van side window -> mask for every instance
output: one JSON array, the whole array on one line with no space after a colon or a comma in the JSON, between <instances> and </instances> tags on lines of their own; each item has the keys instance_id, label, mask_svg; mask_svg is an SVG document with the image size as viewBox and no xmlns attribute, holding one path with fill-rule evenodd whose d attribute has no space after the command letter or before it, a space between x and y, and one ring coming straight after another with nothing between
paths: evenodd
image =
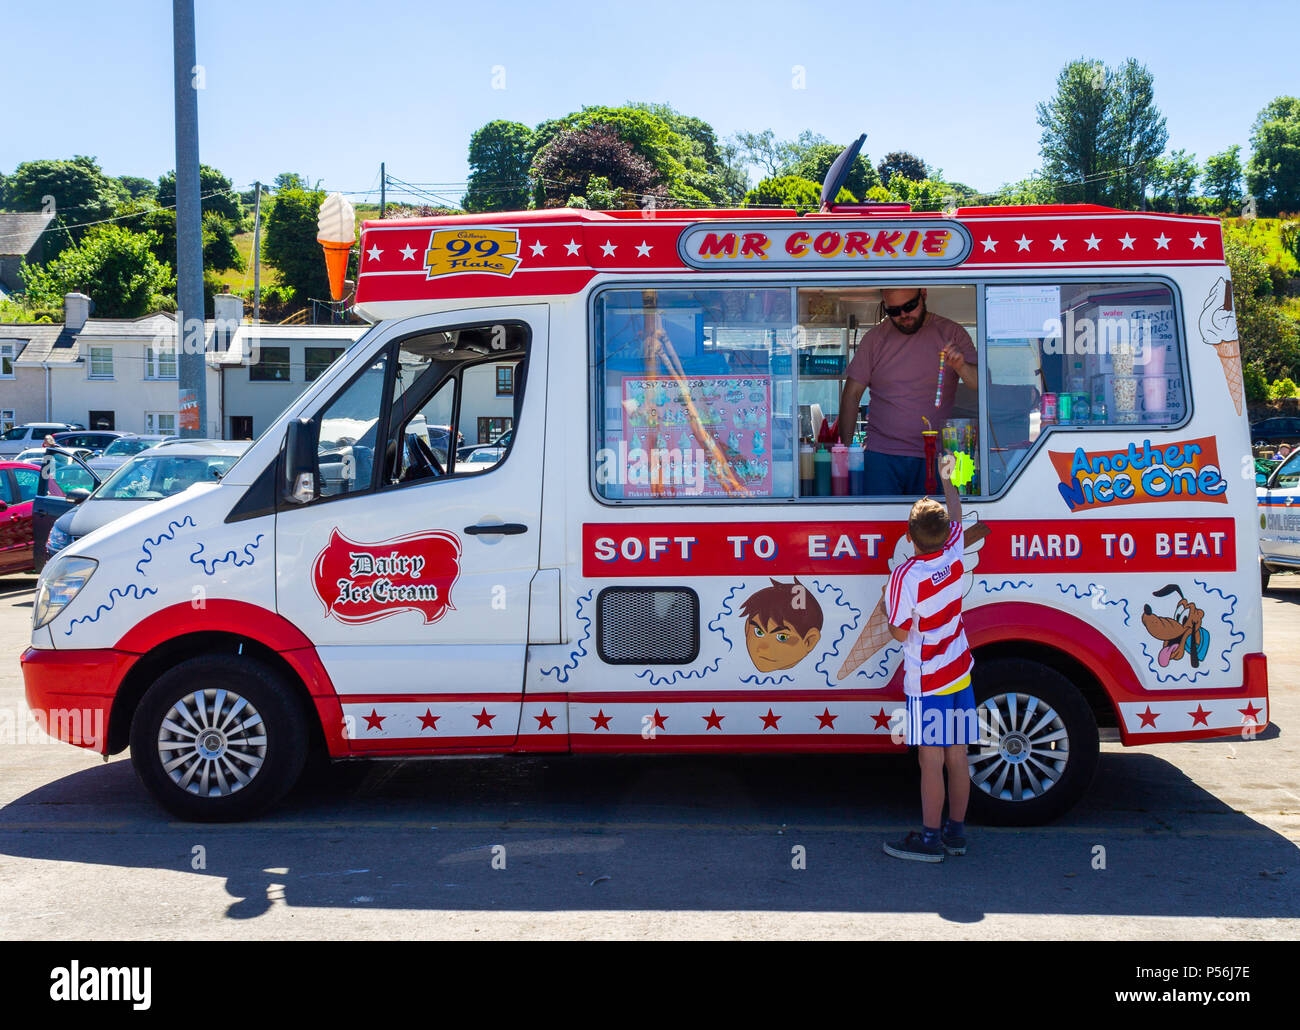
<instances>
[{"instance_id":1,"label":"van side window","mask_svg":"<svg viewBox=\"0 0 1300 1030\"><path fill-rule=\"evenodd\" d=\"M599 495L610 500L739 499L793 497L795 489L793 378L791 367L795 300L792 288L662 289L604 291L595 300L596 351L593 370L595 407L594 478Z\"/></svg>"},{"instance_id":2,"label":"van side window","mask_svg":"<svg viewBox=\"0 0 1300 1030\"><path fill-rule=\"evenodd\" d=\"M414 482L486 473L505 461L514 435L510 432L522 407L528 339L528 328L519 322L465 327L411 337L401 342L394 377L382 485L392 487ZM498 393L501 367L511 369L513 393Z\"/></svg>"},{"instance_id":3,"label":"van side window","mask_svg":"<svg viewBox=\"0 0 1300 1030\"><path fill-rule=\"evenodd\" d=\"M377 430L383 407L383 394L389 353L382 352L369 367L353 380L319 416L318 463L320 497L332 497L364 491L372 487Z\"/></svg>"},{"instance_id":4,"label":"van side window","mask_svg":"<svg viewBox=\"0 0 1300 1030\"><path fill-rule=\"evenodd\" d=\"M990 285L985 288L985 347L982 375L987 395L988 474L984 492L997 493L1009 481L1040 438L1051 432L1123 426L1164 427L1182 422L1187 410L1183 365L1183 342L1179 334L1172 289L1162 284L1142 282L1063 283L1026 285Z\"/></svg>"}]
</instances>

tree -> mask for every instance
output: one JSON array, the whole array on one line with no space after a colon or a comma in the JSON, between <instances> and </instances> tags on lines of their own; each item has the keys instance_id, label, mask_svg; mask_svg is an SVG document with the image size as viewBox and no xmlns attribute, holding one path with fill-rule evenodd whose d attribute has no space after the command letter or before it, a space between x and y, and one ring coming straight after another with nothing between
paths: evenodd
<instances>
[{"instance_id":1,"label":"tree","mask_svg":"<svg viewBox=\"0 0 1300 1030\"><path fill-rule=\"evenodd\" d=\"M1144 199L1143 186L1151 165L1164 152L1168 137L1164 118L1154 103L1153 76L1136 59L1128 58L1113 76L1103 137L1105 161L1111 174L1105 193L1111 205L1125 209L1135 208Z\"/></svg>"},{"instance_id":2,"label":"tree","mask_svg":"<svg viewBox=\"0 0 1300 1030\"><path fill-rule=\"evenodd\" d=\"M783 176L797 176L820 184L824 183L831 166L845 147L822 140L817 142L805 142L802 136L796 143L789 145L789 159L780 171ZM876 173L864 154L859 153L851 164L843 187L856 198L864 197L868 190L878 183Z\"/></svg>"},{"instance_id":3,"label":"tree","mask_svg":"<svg viewBox=\"0 0 1300 1030\"><path fill-rule=\"evenodd\" d=\"M117 225L101 225L85 233L80 243L64 250L59 256L42 267L23 266L23 277L32 303L56 304L69 292L84 292L95 302L96 312L103 317L129 318L142 316L158 308L164 294L175 290L175 281L169 268L157 259L151 248L155 241L149 233L136 233Z\"/></svg>"},{"instance_id":4,"label":"tree","mask_svg":"<svg viewBox=\"0 0 1300 1030\"><path fill-rule=\"evenodd\" d=\"M226 219L237 227L242 226L244 215L238 196L234 190L231 180L218 170L201 164L199 173L201 202L201 210L204 215L215 213ZM176 203L176 179L174 171L169 171L158 179L157 201L160 206L174 208Z\"/></svg>"},{"instance_id":5,"label":"tree","mask_svg":"<svg viewBox=\"0 0 1300 1030\"><path fill-rule=\"evenodd\" d=\"M1256 200L1261 214L1273 215L1300 210L1300 97L1280 96L1271 101L1257 116L1252 126L1250 141L1253 152L1246 171L1247 187Z\"/></svg>"},{"instance_id":6,"label":"tree","mask_svg":"<svg viewBox=\"0 0 1300 1030\"><path fill-rule=\"evenodd\" d=\"M529 174L532 157L533 132L528 126L515 122L496 120L477 130L471 137L468 158L470 173L467 191L461 201L466 211L478 212L526 209L530 202Z\"/></svg>"},{"instance_id":7,"label":"tree","mask_svg":"<svg viewBox=\"0 0 1300 1030\"><path fill-rule=\"evenodd\" d=\"M1243 171L1239 157L1240 145L1233 145L1221 153L1212 155L1206 160L1201 179L1202 187L1202 196L1212 199L1217 206L1215 213L1223 213L1231 210L1235 212L1241 204Z\"/></svg>"},{"instance_id":8,"label":"tree","mask_svg":"<svg viewBox=\"0 0 1300 1030\"><path fill-rule=\"evenodd\" d=\"M153 180L135 176L123 175L117 177L116 181L130 200L138 200L142 199L152 201L156 199L156 185Z\"/></svg>"},{"instance_id":9,"label":"tree","mask_svg":"<svg viewBox=\"0 0 1300 1030\"><path fill-rule=\"evenodd\" d=\"M1300 380L1300 321L1278 305L1274 296L1267 254L1262 247L1252 242L1247 232L1234 224L1224 224L1225 261L1230 269L1243 366L1254 364L1262 367L1267 378L1273 380L1287 376Z\"/></svg>"},{"instance_id":10,"label":"tree","mask_svg":"<svg viewBox=\"0 0 1300 1030\"><path fill-rule=\"evenodd\" d=\"M280 284L292 288L298 303L329 297L329 283L322 250L316 240L319 209L327 194L322 190L304 190L296 188L286 188L277 193L274 206L266 220L264 251L266 259L277 268Z\"/></svg>"},{"instance_id":11,"label":"tree","mask_svg":"<svg viewBox=\"0 0 1300 1030\"><path fill-rule=\"evenodd\" d=\"M277 174L270 188L275 194L285 190L295 189L300 190L309 190L313 188L306 178L299 173L291 172L285 172Z\"/></svg>"},{"instance_id":12,"label":"tree","mask_svg":"<svg viewBox=\"0 0 1300 1030\"><path fill-rule=\"evenodd\" d=\"M20 164L8 180L6 204L11 210L24 211L54 210L55 220L50 227L52 237L46 246L47 257L52 257L60 248L83 238L92 223L101 222L113 216L117 205L127 197L121 186L102 172L94 157L79 155L70 160L38 160Z\"/></svg>"},{"instance_id":13,"label":"tree","mask_svg":"<svg viewBox=\"0 0 1300 1030\"><path fill-rule=\"evenodd\" d=\"M817 210L820 204L821 184L796 176L783 176L763 180L752 190L747 193L744 199L744 207L772 207L795 208L802 213ZM844 202L851 202L853 198L840 191Z\"/></svg>"},{"instance_id":14,"label":"tree","mask_svg":"<svg viewBox=\"0 0 1300 1030\"><path fill-rule=\"evenodd\" d=\"M929 178L929 172L924 161L918 157L908 152L895 151L886 154L878 166L879 177L882 185L890 188L894 176L898 175L914 181L919 181Z\"/></svg>"},{"instance_id":15,"label":"tree","mask_svg":"<svg viewBox=\"0 0 1300 1030\"><path fill-rule=\"evenodd\" d=\"M790 144L775 139L773 130L767 129L757 133L738 132L732 137L734 144L745 161L750 164L760 166L766 170L769 178L775 178L788 159Z\"/></svg>"},{"instance_id":16,"label":"tree","mask_svg":"<svg viewBox=\"0 0 1300 1030\"><path fill-rule=\"evenodd\" d=\"M1167 139L1164 118L1155 106L1152 75L1136 61L1128 58L1116 73L1100 62L1080 59L1067 64L1058 76L1056 93L1051 101L1037 104L1037 121L1043 131L1040 140L1044 176L1054 182L1058 201L1106 204L1127 208L1136 207L1143 199L1142 184L1152 162L1163 152Z\"/></svg>"},{"instance_id":17,"label":"tree","mask_svg":"<svg viewBox=\"0 0 1300 1030\"><path fill-rule=\"evenodd\" d=\"M636 207L640 196L651 195L666 201L667 191L663 179L651 162L636 152L631 143L621 137L612 126L597 124L582 128L562 131L539 153L533 164L533 173L543 207L563 206L571 195L587 196L593 177L607 180L603 191L616 190L624 198L619 207Z\"/></svg>"},{"instance_id":18,"label":"tree","mask_svg":"<svg viewBox=\"0 0 1300 1030\"><path fill-rule=\"evenodd\" d=\"M1189 155L1182 149L1171 152L1167 158L1158 158L1152 164L1149 178L1156 210L1182 213L1187 206L1195 183L1200 173L1194 155Z\"/></svg>"}]
</instances>

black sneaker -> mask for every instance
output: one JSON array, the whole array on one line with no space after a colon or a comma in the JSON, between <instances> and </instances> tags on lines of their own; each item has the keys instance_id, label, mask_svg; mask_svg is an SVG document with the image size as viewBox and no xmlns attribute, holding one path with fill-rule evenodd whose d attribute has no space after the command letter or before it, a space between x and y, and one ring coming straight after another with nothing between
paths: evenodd
<instances>
[{"instance_id":1,"label":"black sneaker","mask_svg":"<svg viewBox=\"0 0 1300 1030\"><path fill-rule=\"evenodd\" d=\"M941 843L944 850L948 855L965 855L967 848L966 838L961 835L950 835L946 831L941 834Z\"/></svg>"},{"instance_id":2,"label":"black sneaker","mask_svg":"<svg viewBox=\"0 0 1300 1030\"><path fill-rule=\"evenodd\" d=\"M883 849L886 854L901 859L937 863L943 861L945 848L942 843L937 841L932 845L926 845L921 834L911 830L904 839L883 843Z\"/></svg>"}]
</instances>

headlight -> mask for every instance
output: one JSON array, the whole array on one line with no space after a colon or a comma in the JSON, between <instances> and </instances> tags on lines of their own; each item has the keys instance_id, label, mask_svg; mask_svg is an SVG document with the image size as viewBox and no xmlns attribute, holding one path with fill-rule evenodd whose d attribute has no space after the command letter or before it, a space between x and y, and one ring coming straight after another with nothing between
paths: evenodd
<instances>
[{"instance_id":1,"label":"headlight","mask_svg":"<svg viewBox=\"0 0 1300 1030\"><path fill-rule=\"evenodd\" d=\"M46 550L47 556L51 556L72 542L72 535L59 527L56 522L51 528L46 541Z\"/></svg>"},{"instance_id":2,"label":"headlight","mask_svg":"<svg viewBox=\"0 0 1300 1030\"><path fill-rule=\"evenodd\" d=\"M72 601L86 584L98 565L97 561L87 558L66 556L56 560L45 568L38 584L38 590L33 612L33 627L38 629L50 622Z\"/></svg>"}]
</instances>

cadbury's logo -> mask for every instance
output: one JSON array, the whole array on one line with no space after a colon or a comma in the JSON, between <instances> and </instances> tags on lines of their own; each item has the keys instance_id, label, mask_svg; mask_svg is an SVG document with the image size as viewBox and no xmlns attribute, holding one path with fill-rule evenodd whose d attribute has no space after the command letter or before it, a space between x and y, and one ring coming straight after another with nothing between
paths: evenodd
<instances>
[{"instance_id":1,"label":"cadbury's logo","mask_svg":"<svg viewBox=\"0 0 1300 1030\"><path fill-rule=\"evenodd\" d=\"M442 531L419 533L371 544L354 542L333 528L329 541L313 563L313 585L328 614L349 625L371 622L402 611L419 611L426 625L437 621L449 610L455 610L449 594L460 572L461 544L456 535Z\"/></svg>"}]
</instances>

